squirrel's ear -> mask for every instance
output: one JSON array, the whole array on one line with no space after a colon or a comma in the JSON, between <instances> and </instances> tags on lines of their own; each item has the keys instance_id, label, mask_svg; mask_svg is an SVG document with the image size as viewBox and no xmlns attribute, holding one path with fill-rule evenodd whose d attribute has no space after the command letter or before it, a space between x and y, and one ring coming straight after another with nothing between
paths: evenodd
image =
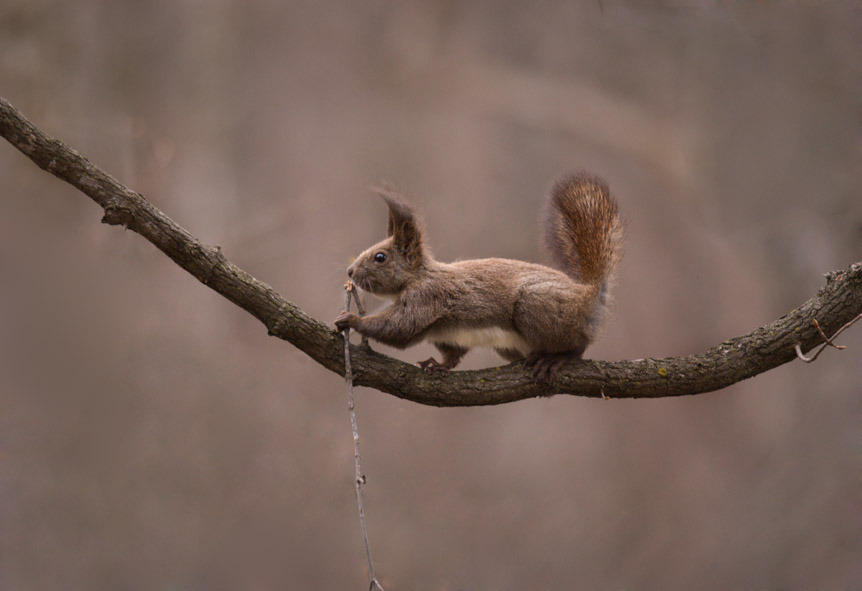
<instances>
[{"instance_id":1,"label":"squirrel's ear","mask_svg":"<svg viewBox=\"0 0 862 591\"><path fill-rule=\"evenodd\" d=\"M396 245L400 248L406 257L414 262L419 262L423 255L423 234L421 223L413 210L400 196L390 184L385 183L381 186L372 188L386 203L389 209L389 216L387 230L387 236L392 236Z\"/></svg>"}]
</instances>

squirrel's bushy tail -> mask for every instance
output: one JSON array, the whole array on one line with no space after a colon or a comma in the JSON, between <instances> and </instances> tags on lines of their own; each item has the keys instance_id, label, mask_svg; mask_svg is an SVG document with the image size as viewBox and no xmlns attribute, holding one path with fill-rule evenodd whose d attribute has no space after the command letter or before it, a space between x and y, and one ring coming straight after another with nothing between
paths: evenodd
<instances>
[{"instance_id":1,"label":"squirrel's bushy tail","mask_svg":"<svg viewBox=\"0 0 862 591\"><path fill-rule=\"evenodd\" d=\"M606 183L598 177L581 172L562 177L552 188L546 213L544 243L557 267L580 282L596 286L603 297L621 258L624 231L616 203L610 195Z\"/></svg>"}]
</instances>

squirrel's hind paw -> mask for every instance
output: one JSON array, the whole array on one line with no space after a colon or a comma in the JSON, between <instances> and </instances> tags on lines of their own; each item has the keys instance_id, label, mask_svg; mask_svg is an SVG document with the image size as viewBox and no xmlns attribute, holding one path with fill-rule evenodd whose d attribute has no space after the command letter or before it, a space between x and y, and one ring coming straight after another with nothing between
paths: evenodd
<instances>
[{"instance_id":1,"label":"squirrel's hind paw","mask_svg":"<svg viewBox=\"0 0 862 591\"><path fill-rule=\"evenodd\" d=\"M554 383L561 368L569 361L581 357L575 352L554 353L556 354L538 353L533 353L528 356L524 362L524 366L530 373L535 383L550 384Z\"/></svg>"}]
</instances>

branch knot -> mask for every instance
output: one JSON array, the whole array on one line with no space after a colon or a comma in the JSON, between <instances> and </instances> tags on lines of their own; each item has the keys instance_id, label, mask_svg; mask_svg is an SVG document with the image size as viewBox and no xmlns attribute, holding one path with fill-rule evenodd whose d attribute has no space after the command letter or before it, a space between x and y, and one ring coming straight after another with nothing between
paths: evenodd
<instances>
[{"instance_id":1,"label":"branch knot","mask_svg":"<svg viewBox=\"0 0 862 591\"><path fill-rule=\"evenodd\" d=\"M128 228L133 218L132 213L124 207L115 203L110 203L104 206L104 214L101 219L101 223L112 225L121 225L125 228Z\"/></svg>"}]
</instances>

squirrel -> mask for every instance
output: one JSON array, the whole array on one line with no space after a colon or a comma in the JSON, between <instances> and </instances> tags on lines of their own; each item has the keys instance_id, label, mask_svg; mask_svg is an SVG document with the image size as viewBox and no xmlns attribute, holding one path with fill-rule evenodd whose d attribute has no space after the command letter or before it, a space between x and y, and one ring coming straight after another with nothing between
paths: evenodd
<instances>
[{"instance_id":1,"label":"squirrel","mask_svg":"<svg viewBox=\"0 0 862 591\"><path fill-rule=\"evenodd\" d=\"M348 276L360 289L393 301L383 312L363 317L344 311L333 321L338 331L349 327L374 340L402 349L424 340L433 343L443 357L441 363L432 357L417 364L426 372L446 374L456 366L471 347L489 346L511 363L523 359L534 380L552 383L567 360L580 358L596 336L607 311L611 282L622 255L623 225L617 206L602 178L581 172L564 176L553 185L545 208L543 242L556 268L517 260L490 258L443 263L434 259L425 243L424 226L412 207L389 185L375 190L389 206L388 237L361 253L347 269Z\"/></svg>"}]
</instances>

